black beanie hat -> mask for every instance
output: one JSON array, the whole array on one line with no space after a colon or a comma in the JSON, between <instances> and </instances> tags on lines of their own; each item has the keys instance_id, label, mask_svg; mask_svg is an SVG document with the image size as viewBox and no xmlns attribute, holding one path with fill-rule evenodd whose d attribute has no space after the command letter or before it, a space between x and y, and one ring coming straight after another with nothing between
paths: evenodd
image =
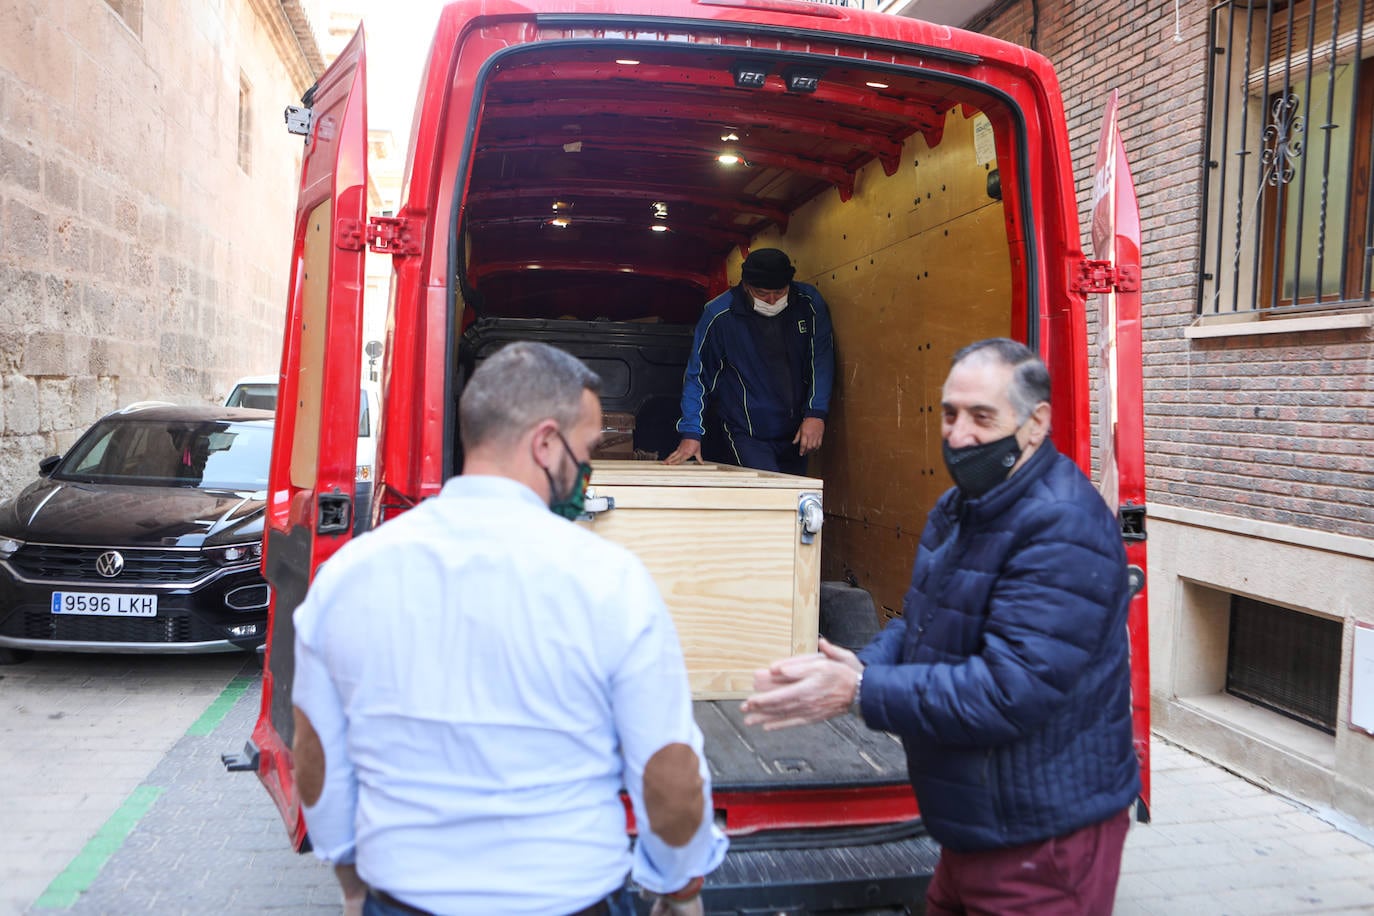
<instances>
[{"instance_id":1,"label":"black beanie hat","mask_svg":"<svg viewBox=\"0 0 1374 916\"><path fill-rule=\"evenodd\" d=\"M762 290L775 290L787 287L795 274L795 270L787 254L777 248L764 248L751 251L743 262L741 276L744 283Z\"/></svg>"}]
</instances>

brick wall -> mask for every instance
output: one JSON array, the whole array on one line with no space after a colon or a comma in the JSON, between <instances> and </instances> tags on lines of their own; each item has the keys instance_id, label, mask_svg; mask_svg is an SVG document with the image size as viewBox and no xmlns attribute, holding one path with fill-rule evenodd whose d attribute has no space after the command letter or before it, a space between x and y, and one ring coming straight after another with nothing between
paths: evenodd
<instances>
[{"instance_id":1,"label":"brick wall","mask_svg":"<svg viewBox=\"0 0 1374 916\"><path fill-rule=\"evenodd\" d=\"M64 450L91 421L110 409L136 400L163 399L187 403L218 401L238 375L275 371L278 362L300 141L281 129L279 111L301 95L277 48L247 0L151 0L122 6L140 15L128 24L106 0L0 0L0 266L0 498L34 477L38 458ZM238 164L240 78L252 85L251 172Z\"/></svg>"},{"instance_id":2,"label":"brick wall","mask_svg":"<svg viewBox=\"0 0 1374 916\"><path fill-rule=\"evenodd\" d=\"M1039 0L1039 25L1033 37L1032 0L1016 0L992 11L991 22L969 24L989 34L1032 47L1053 60L1061 80L1076 170L1082 223L1085 227L1103 102L1112 87L1121 92L1120 122L1140 199L1143 243L1147 466L1150 501L1370 538L1374 530L1374 395L1371 391L1374 335L1367 329L1195 340L1183 336L1196 314L1208 4L1174 0Z\"/></svg>"}]
</instances>

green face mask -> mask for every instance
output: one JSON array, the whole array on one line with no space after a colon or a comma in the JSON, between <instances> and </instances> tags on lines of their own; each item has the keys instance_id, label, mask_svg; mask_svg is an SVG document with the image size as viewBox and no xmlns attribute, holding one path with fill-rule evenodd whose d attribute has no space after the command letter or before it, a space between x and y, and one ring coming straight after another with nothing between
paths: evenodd
<instances>
[{"instance_id":1,"label":"green face mask","mask_svg":"<svg viewBox=\"0 0 1374 916\"><path fill-rule=\"evenodd\" d=\"M568 456L576 466L576 477L568 492L560 494L559 488L551 473L545 468L545 474L549 481L551 497L550 510L561 517L574 520L584 514L586 493L592 472L591 463L578 461L561 432L556 432Z\"/></svg>"}]
</instances>

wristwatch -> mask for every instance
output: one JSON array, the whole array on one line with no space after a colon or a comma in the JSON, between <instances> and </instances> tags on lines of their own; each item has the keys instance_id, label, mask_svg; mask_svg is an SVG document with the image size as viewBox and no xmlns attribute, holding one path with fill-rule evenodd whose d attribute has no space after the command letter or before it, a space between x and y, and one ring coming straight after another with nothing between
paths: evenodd
<instances>
[{"instance_id":1,"label":"wristwatch","mask_svg":"<svg viewBox=\"0 0 1374 916\"><path fill-rule=\"evenodd\" d=\"M856 681L853 699L850 706L850 711L854 716L859 717L862 721L861 696L861 690L864 673L864 669L860 669Z\"/></svg>"}]
</instances>

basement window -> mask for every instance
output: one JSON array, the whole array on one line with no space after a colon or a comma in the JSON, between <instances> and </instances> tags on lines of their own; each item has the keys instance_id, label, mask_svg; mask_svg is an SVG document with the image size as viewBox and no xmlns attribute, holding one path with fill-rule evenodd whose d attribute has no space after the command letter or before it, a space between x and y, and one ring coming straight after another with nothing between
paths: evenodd
<instances>
[{"instance_id":1,"label":"basement window","mask_svg":"<svg viewBox=\"0 0 1374 916\"><path fill-rule=\"evenodd\" d=\"M1232 596L1225 691L1331 735L1335 735L1343 622L1291 610L1240 596Z\"/></svg>"},{"instance_id":2,"label":"basement window","mask_svg":"<svg viewBox=\"0 0 1374 916\"><path fill-rule=\"evenodd\" d=\"M113 10L134 34L141 39L142 35L143 0L106 0L107 5Z\"/></svg>"}]
</instances>

